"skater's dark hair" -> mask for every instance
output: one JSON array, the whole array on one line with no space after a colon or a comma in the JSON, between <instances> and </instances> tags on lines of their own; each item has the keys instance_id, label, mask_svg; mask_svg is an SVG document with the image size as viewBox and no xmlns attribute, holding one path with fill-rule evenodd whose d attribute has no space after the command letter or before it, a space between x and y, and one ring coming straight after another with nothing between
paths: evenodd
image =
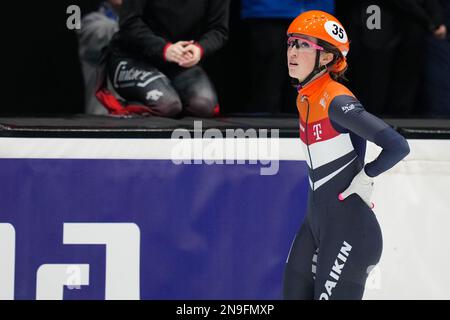
<instances>
[{"instance_id":1,"label":"skater's dark hair","mask_svg":"<svg viewBox=\"0 0 450 320\"><path fill-rule=\"evenodd\" d=\"M340 50L334 46L322 40L318 39L318 45L319 45L323 47L325 52L332 53L333 55L333 60L327 65L329 66L333 66L339 59L343 58L343 56ZM342 70L338 72L330 71L330 75L334 81L343 80L349 81L348 80L345 76L345 74L348 68L346 65L345 69Z\"/></svg>"}]
</instances>

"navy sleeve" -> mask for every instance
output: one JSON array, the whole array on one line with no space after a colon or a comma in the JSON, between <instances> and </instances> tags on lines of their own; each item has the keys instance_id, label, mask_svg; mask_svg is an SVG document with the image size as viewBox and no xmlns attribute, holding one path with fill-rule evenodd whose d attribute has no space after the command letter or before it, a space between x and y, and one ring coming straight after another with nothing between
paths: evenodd
<instances>
[{"instance_id":1,"label":"navy sleeve","mask_svg":"<svg viewBox=\"0 0 450 320\"><path fill-rule=\"evenodd\" d=\"M405 138L383 121L365 110L359 101L353 97L345 95L341 95L334 98L329 107L329 117L331 122L337 131L342 132L346 132L350 131L363 138L374 143L382 148L382 151L375 160L365 165L364 170L368 176L375 177L391 168L409 154L410 151L409 146Z\"/></svg>"}]
</instances>

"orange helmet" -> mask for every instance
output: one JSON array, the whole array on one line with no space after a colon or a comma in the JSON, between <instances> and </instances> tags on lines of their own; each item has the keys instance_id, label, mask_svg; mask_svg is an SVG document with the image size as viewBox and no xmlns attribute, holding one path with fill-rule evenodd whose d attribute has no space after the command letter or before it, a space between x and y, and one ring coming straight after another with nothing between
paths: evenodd
<instances>
[{"instance_id":1,"label":"orange helmet","mask_svg":"<svg viewBox=\"0 0 450 320\"><path fill-rule=\"evenodd\" d=\"M338 48L344 57L346 56L349 50L349 41L345 30L340 22L333 16L325 12L316 10L308 11L301 14L291 23L287 31L288 35L295 34L300 34L310 36L324 41Z\"/></svg>"},{"instance_id":2,"label":"orange helmet","mask_svg":"<svg viewBox=\"0 0 450 320\"><path fill-rule=\"evenodd\" d=\"M349 51L349 41L345 30L340 22L333 16L325 12L317 10L311 10L303 13L293 20L289 27L287 32L288 36L295 34L305 35L319 39L328 43L339 49L343 58L337 60L333 67L332 66L331 71L341 71L347 66L345 58Z\"/></svg>"}]
</instances>

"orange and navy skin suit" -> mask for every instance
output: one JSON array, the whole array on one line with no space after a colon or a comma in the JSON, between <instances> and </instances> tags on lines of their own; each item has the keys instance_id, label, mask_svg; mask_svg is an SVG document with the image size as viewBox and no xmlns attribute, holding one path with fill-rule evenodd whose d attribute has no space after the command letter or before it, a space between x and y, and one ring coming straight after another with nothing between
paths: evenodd
<instances>
[{"instance_id":1,"label":"orange and navy skin suit","mask_svg":"<svg viewBox=\"0 0 450 320\"><path fill-rule=\"evenodd\" d=\"M299 116L300 140L304 150L309 174L309 185L307 213L299 231L292 244L287 261L284 277L284 299L362 299L365 282L370 271L379 261L382 251L382 235L375 214L357 194L352 194L342 201L337 198L350 184L355 176L363 169L368 176L374 177L391 168L409 153L408 143L401 135L380 119L366 111L361 104L347 88L330 77L328 72L299 89L297 104ZM366 141L370 141L381 147L382 151L374 161L365 164Z\"/></svg>"}]
</instances>

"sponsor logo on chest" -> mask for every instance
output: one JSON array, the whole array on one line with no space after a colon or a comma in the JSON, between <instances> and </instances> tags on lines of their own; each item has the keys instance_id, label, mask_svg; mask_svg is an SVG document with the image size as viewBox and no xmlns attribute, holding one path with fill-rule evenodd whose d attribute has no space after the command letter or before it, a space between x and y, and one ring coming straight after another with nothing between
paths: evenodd
<instances>
[{"instance_id":1,"label":"sponsor logo on chest","mask_svg":"<svg viewBox=\"0 0 450 320\"><path fill-rule=\"evenodd\" d=\"M322 129L322 125L320 123L318 124L313 125L313 134L315 138L316 141L322 140L321 136L323 133Z\"/></svg>"}]
</instances>

